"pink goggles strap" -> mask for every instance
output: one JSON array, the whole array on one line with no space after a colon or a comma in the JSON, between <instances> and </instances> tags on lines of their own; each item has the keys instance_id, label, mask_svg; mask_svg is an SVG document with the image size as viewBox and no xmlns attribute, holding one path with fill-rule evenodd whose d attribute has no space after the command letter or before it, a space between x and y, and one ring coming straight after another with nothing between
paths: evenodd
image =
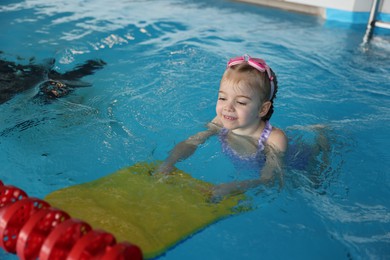
<instances>
[{"instance_id":1,"label":"pink goggles strap","mask_svg":"<svg viewBox=\"0 0 390 260\"><path fill-rule=\"evenodd\" d=\"M255 58L251 58L249 55L245 54L245 55L238 57L232 58L228 61L227 66L227 68L236 65L246 62L251 66L261 72L266 72L270 81L270 84L271 88L269 100L271 100L274 94L275 88L274 83L274 79L271 72L270 68L263 59Z\"/></svg>"}]
</instances>

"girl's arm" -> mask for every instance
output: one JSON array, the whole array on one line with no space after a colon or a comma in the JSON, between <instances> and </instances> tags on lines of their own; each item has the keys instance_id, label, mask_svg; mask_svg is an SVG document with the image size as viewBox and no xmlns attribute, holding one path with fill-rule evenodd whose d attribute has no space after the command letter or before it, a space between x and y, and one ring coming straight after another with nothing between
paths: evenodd
<instances>
[{"instance_id":1,"label":"girl's arm","mask_svg":"<svg viewBox=\"0 0 390 260\"><path fill-rule=\"evenodd\" d=\"M269 182L274 180L275 174L279 175L281 182L283 175L283 163L284 155L287 149L288 140L284 132L278 128L274 128L268 140L267 144L268 144L265 148L266 162L264 166L260 172L260 179L265 182Z\"/></svg>"},{"instance_id":2,"label":"girl's arm","mask_svg":"<svg viewBox=\"0 0 390 260\"><path fill-rule=\"evenodd\" d=\"M184 160L192 155L196 150L199 145L203 143L211 136L215 134L219 131L219 127L212 123L207 124L208 129L207 130L200 132L190 137L186 140L179 143L173 148L169 155L159 168L159 172L167 174L174 170L174 165L178 162Z\"/></svg>"},{"instance_id":3,"label":"girl's arm","mask_svg":"<svg viewBox=\"0 0 390 260\"><path fill-rule=\"evenodd\" d=\"M272 155L268 154L264 167L261 169L259 178L255 179L241 181L237 181L228 183L224 183L217 185L212 188L212 195L211 199L213 202L217 202L224 198L224 197L244 193L248 190L255 188L261 185L266 185L274 183L275 176L279 177L280 181L280 186L284 185L283 184L283 153L278 152Z\"/></svg>"},{"instance_id":4,"label":"girl's arm","mask_svg":"<svg viewBox=\"0 0 390 260\"><path fill-rule=\"evenodd\" d=\"M266 161L264 167L260 171L260 175L258 179L247 180L228 183L224 183L219 185L214 186L212 190L212 196L211 200L216 202L222 199L227 196L232 195L243 193L250 189L255 188L261 185L265 185L269 184L273 182L277 175L280 179L280 185L283 185L283 162L284 154L287 148L287 139L283 131L279 129L275 128L272 132L265 149Z\"/></svg>"}]
</instances>

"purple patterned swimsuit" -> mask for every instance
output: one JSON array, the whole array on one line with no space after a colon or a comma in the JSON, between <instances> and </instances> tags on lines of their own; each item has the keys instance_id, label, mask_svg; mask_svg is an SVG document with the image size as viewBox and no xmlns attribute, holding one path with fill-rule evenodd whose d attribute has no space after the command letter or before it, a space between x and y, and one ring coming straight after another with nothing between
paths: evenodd
<instances>
[{"instance_id":1,"label":"purple patterned swimsuit","mask_svg":"<svg viewBox=\"0 0 390 260\"><path fill-rule=\"evenodd\" d=\"M249 155L244 155L238 154L235 150L231 148L227 141L227 137L229 130L224 128L220 131L219 137L222 147L223 153L227 155L235 164L239 163L240 167L245 166L245 168L250 167L248 168L256 167L257 169L261 168L264 164L265 160L264 152L264 145L268 139L272 130L272 125L266 120L265 126L261 135L258 141L258 147L257 151L253 154Z\"/></svg>"}]
</instances>

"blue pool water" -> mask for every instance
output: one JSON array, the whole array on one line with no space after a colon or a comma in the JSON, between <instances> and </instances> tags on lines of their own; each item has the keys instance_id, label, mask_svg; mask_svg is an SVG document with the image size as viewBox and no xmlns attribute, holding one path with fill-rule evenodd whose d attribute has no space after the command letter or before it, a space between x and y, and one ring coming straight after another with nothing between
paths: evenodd
<instances>
[{"instance_id":1,"label":"blue pool water","mask_svg":"<svg viewBox=\"0 0 390 260\"><path fill-rule=\"evenodd\" d=\"M166 252L161 259L390 259L390 194L389 175L390 161L388 129L390 125L390 38L375 36L369 46L361 46L365 27L326 22L316 17L225 1L156 0L147 1L70 0L66 1L24 0L7 0L0 3L0 55L2 59L26 64L32 56L37 64L54 57L56 71L64 72L89 59L103 59L108 65L84 79L94 86L75 90L71 95L46 105L33 101L38 88L25 91L0 106L0 179L5 183L20 187L31 196L42 198L54 190L99 178L136 162L162 160L175 143L202 129L207 121L213 118L217 89L228 58L246 53L265 58L278 75L279 87L272 123L286 130L289 138L296 142L314 143L313 132L308 126L315 124L326 124L331 145L330 163L324 164L319 158L319 165L311 172L288 169L284 189L270 188L253 197L254 210L215 223ZM235 168L221 154L217 140L211 139L191 158L176 165L195 177L217 183L238 178L247 173ZM16 259L14 255L0 251L0 259ZM310 177L314 171L320 181L315 185Z\"/></svg>"}]
</instances>

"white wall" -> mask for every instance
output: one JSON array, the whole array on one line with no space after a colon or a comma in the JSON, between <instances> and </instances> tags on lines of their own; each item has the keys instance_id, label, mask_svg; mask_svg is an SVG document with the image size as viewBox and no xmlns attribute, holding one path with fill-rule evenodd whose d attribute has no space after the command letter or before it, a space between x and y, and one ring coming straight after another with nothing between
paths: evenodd
<instances>
[{"instance_id":1,"label":"white wall","mask_svg":"<svg viewBox=\"0 0 390 260\"><path fill-rule=\"evenodd\" d=\"M325 14L327 9L333 9L341 11L360 13L369 13L373 2L373 0L236 0L246 2L263 5L275 7L289 10L298 11L319 15L326 16ZM381 0L381 5L378 11L390 16L390 0Z\"/></svg>"},{"instance_id":2,"label":"white wall","mask_svg":"<svg viewBox=\"0 0 390 260\"><path fill-rule=\"evenodd\" d=\"M371 8L373 0L285 0L283 1L294 3L305 4L305 5L321 7L326 8L330 8L347 11L356 12L369 12ZM381 0L381 12L386 13L390 13L390 0Z\"/></svg>"}]
</instances>

